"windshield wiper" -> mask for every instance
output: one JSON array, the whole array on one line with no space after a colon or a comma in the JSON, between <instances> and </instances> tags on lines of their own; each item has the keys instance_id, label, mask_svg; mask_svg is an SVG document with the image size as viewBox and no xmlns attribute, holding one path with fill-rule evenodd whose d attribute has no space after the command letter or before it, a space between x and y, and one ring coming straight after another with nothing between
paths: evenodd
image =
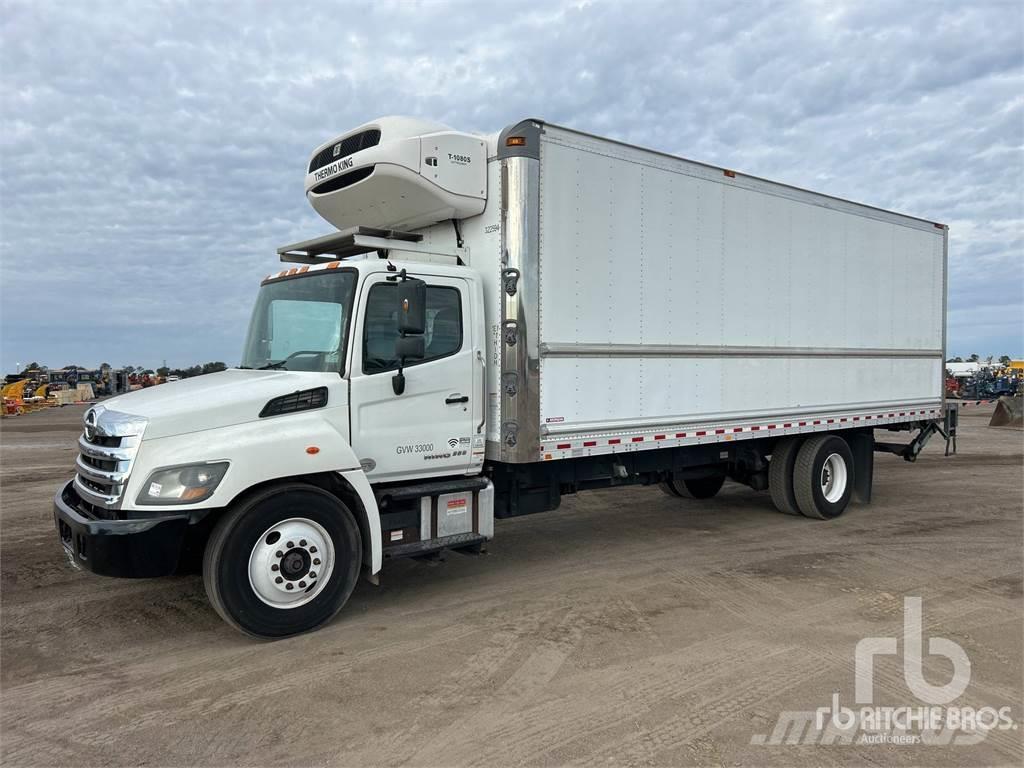
<instances>
[{"instance_id":1,"label":"windshield wiper","mask_svg":"<svg viewBox=\"0 0 1024 768\"><path fill-rule=\"evenodd\" d=\"M280 360L282 361L273 362L273 361L263 366L258 367L257 370L279 369L283 369L287 370L285 364L286 360Z\"/></svg>"}]
</instances>

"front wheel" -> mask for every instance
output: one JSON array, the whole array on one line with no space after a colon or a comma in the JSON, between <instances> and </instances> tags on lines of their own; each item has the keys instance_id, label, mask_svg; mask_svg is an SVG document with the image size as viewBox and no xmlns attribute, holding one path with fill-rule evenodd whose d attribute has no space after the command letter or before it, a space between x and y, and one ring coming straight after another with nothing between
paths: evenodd
<instances>
[{"instance_id":1,"label":"front wheel","mask_svg":"<svg viewBox=\"0 0 1024 768\"><path fill-rule=\"evenodd\" d=\"M228 512L215 527L204 552L203 573L207 594L215 610L228 623L251 636L276 639L312 630L329 621L346 603L356 583L361 565L362 547L358 526L350 510L334 496L314 486L296 484L274 487L251 498Z\"/></svg>"}]
</instances>

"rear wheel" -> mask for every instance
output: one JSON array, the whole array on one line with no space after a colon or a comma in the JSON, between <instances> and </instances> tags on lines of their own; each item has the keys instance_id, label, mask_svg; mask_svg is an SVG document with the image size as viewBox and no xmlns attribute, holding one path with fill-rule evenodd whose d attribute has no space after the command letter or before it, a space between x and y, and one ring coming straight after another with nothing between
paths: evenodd
<instances>
[{"instance_id":1,"label":"rear wheel","mask_svg":"<svg viewBox=\"0 0 1024 768\"><path fill-rule=\"evenodd\" d=\"M687 479L680 479L673 477L659 485L665 493L678 497L696 499L705 499L713 497L719 492L725 482L725 475L715 475L706 477Z\"/></svg>"},{"instance_id":2,"label":"rear wheel","mask_svg":"<svg viewBox=\"0 0 1024 768\"><path fill-rule=\"evenodd\" d=\"M836 435L824 435L808 439L799 450L795 464L793 486L800 511L807 517L822 519L832 519L842 514L850 500L854 483L854 470L852 453L846 441Z\"/></svg>"},{"instance_id":3,"label":"rear wheel","mask_svg":"<svg viewBox=\"0 0 1024 768\"><path fill-rule=\"evenodd\" d=\"M792 515L801 515L794 489L794 471L797 455L803 441L799 438L789 438L779 441L774 447L769 464L769 489L772 501L775 507L781 512Z\"/></svg>"},{"instance_id":4,"label":"rear wheel","mask_svg":"<svg viewBox=\"0 0 1024 768\"><path fill-rule=\"evenodd\" d=\"M312 630L330 620L347 601L355 585L361 565L361 539L356 521L346 506L334 496L314 486L295 484L276 487L250 498L224 516L214 528L204 554L203 575L209 601L223 619L241 631L257 637L278 638Z\"/></svg>"}]
</instances>

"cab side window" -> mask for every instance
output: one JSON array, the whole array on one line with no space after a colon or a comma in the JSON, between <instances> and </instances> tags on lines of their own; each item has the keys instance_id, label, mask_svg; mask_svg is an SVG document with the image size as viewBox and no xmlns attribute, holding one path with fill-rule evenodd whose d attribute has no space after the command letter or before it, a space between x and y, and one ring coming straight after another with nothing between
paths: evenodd
<instances>
[{"instance_id":1,"label":"cab side window","mask_svg":"<svg viewBox=\"0 0 1024 768\"><path fill-rule=\"evenodd\" d=\"M399 362L395 356L395 343L399 336L397 329L397 319L398 313L396 287L395 283L380 283L371 287L368 297L363 337L363 373L372 374L397 369ZM462 348L462 310L460 293L456 288L428 285L426 292L426 312L425 355L423 360L407 363L407 367L452 355Z\"/></svg>"}]
</instances>

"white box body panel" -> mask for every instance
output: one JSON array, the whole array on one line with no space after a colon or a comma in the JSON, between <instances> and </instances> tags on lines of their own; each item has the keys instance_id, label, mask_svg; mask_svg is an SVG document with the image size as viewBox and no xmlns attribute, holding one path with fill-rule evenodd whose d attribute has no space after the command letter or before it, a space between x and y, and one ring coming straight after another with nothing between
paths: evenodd
<instances>
[{"instance_id":1,"label":"white box body panel","mask_svg":"<svg viewBox=\"0 0 1024 768\"><path fill-rule=\"evenodd\" d=\"M643 424L712 422L799 413L871 409L877 406L941 403L942 397L942 352L944 344L945 229L926 222L746 177L733 178L716 169L545 125L541 141L540 174L539 316L541 434L599 433ZM582 355L572 354L571 345L585 345Z\"/></svg>"}]
</instances>

